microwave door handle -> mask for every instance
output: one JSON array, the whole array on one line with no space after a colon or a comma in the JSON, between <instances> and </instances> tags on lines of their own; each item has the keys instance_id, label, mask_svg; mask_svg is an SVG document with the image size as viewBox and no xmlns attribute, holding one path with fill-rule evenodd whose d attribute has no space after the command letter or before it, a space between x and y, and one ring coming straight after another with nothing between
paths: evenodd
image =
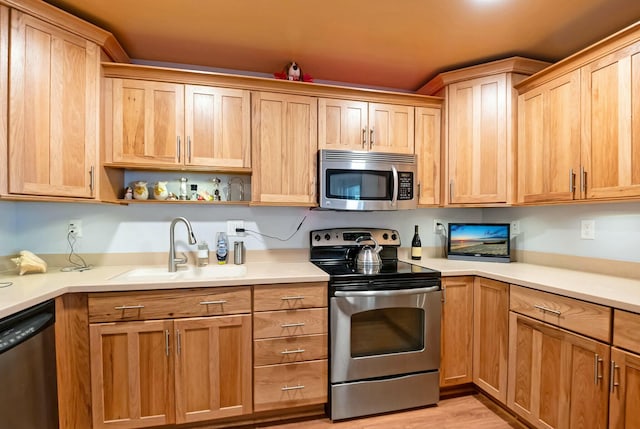
<instances>
[{"instance_id":1,"label":"microwave door handle","mask_svg":"<svg viewBox=\"0 0 640 429\"><path fill-rule=\"evenodd\" d=\"M397 201L398 197L399 187L399 180L397 168L393 165L391 166L392 170L394 183L393 181L393 194L391 204L392 206L396 206Z\"/></svg>"}]
</instances>

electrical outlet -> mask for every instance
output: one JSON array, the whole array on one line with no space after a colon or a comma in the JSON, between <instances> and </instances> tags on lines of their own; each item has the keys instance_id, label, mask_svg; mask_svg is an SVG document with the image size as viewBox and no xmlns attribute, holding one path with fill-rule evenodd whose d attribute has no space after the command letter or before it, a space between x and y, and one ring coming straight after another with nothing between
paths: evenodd
<instances>
[{"instance_id":1,"label":"electrical outlet","mask_svg":"<svg viewBox=\"0 0 640 429\"><path fill-rule=\"evenodd\" d=\"M242 220L228 220L227 223L227 235L230 236L243 236L246 234L243 232L236 232L236 228L244 229L244 221Z\"/></svg>"},{"instance_id":2,"label":"electrical outlet","mask_svg":"<svg viewBox=\"0 0 640 429\"><path fill-rule=\"evenodd\" d=\"M581 223L581 239L587 239L591 240L595 239L595 220L582 220Z\"/></svg>"},{"instance_id":3,"label":"electrical outlet","mask_svg":"<svg viewBox=\"0 0 640 429\"><path fill-rule=\"evenodd\" d=\"M78 238L83 236L82 235L82 221L78 219L73 219L68 221L68 232Z\"/></svg>"},{"instance_id":4,"label":"electrical outlet","mask_svg":"<svg viewBox=\"0 0 640 429\"><path fill-rule=\"evenodd\" d=\"M441 228L445 229L445 224L443 220L439 219L434 219L433 222L433 233L438 234L442 234L442 231L444 230L439 229L439 225L443 225L442 226Z\"/></svg>"},{"instance_id":5,"label":"electrical outlet","mask_svg":"<svg viewBox=\"0 0 640 429\"><path fill-rule=\"evenodd\" d=\"M516 236L520 234L520 222L516 220L511 222L511 236Z\"/></svg>"}]
</instances>

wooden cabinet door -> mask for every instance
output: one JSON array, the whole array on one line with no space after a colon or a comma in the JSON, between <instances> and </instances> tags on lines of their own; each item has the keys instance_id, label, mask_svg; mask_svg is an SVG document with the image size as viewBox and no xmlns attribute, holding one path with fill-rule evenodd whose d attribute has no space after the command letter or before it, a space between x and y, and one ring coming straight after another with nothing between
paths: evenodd
<instances>
[{"instance_id":1,"label":"wooden cabinet door","mask_svg":"<svg viewBox=\"0 0 640 429\"><path fill-rule=\"evenodd\" d=\"M111 103L107 103L107 109L111 108L110 115L111 119L112 157L113 162L153 165L172 165L184 163L185 150L182 138L184 134L184 86L179 84L113 78L111 82L112 86L112 96Z\"/></svg>"},{"instance_id":2,"label":"wooden cabinet door","mask_svg":"<svg viewBox=\"0 0 640 429\"><path fill-rule=\"evenodd\" d=\"M368 150L368 103L360 101L320 98L318 101L318 149L346 150Z\"/></svg>"},{"instance_id":3,"label":"wooden cabinet door","mask_svg":"<svg viewBox=\"0 0 640 429\"><path fill-rule=\"evenodd\" d=\"M126 429L170 424L174 422L174 408L173 359L172 346L170 341L173 323L169 321L146 321L142 322L121 322L90 325L91 377L93 429L108 428L119 428Z\"/></svg>"},{"instance_id":4,"label":"wooden cabinet door","mask_svg":"<svg viewBox=\"0 0 640 429\"><path fill-rule=\"evenodd\" d=\"M507 121L507 95L507 77L505 73L452 84L448 89L448 146L449 202L453 204L466 203L507 203L507 163L512 159L508 156Z\"/></svg>"},{"instance_id":5,"label":"wooden cabinet door","mask_svg":"<svg viewBox=\"0 0 640 429\"><path fill-rule=\"evenodd\" d=\"M238 315L202 318L178 319L174 321L176 336L176 355L175 376L176 398L176 420L179 424L247 414L252 411L252 346L251 315Z\"/></svg>"},{"instance_id":6,"label":"wooden cabinet door","mask_svg":"<svg viewBox=\"0 0 640 429\"><path fill-rule=\"evenodd\" d=\"M640 41L584 66L581 70L582 82L582 164L584 168L583 198L612 198L635 197L640 195Z\"/></svg>"},{"instance_id":7,"label":"wooden cabinet door","mask_svg":"<svg viewBox=\"0 0 640 429\"><path fill-rule=\"evenodd\" d=\"M614 347L611 348L611 381L609 427L611 429L625 429L640 428L640 355L629 353Z\"/></svg>"},{"instance_id":8,"label":"wooden cabinet door","mask_svg":"<svg viewBox=\"0 0 640 429\"><path fill-rule=\"evenodd\" d=\"M374 103L369 103L369 112L368 116L369 132L369 150L376 152L381 152L413 154L415 149L414 144L414 107L388 104Z\"/></svg>"},{"instance_id":9,"label":"wooden cabinet door","mask_svg":"<svg viewBox=\"0 0 640 429\"><path fill-rule=\"evenodd\" d=\"M240 168L251 168L250 139L250 91L246 90L189 85L185 85L185 125L186 145L185 164L196 166Z\"/></svg>"},{"instance_id":10,"label":"wooden cabinet door","mask_svg":"<svg viewBox=\"0 0 640 429\"><path fill-rule=\"evenodd\" d=\"M431 108L415 107L415 151L417 159L418 169L418 205L436 205L440 203L440 165L441 143L441 109L437 108Z\"/></svg>"},{"instance_id":11,"label":"wooden cabinet door","mask_svg":"<svg viewBox=\"0 0 640 429\"><path fill-rule=\"evenodd\" d=\"M252 150L254 163L252 179L252 204L300 206L316 206L317 122L317 99L312 97L262 92L253 92L252 97Z\"/></svg>"},{"instance_id":12,"label":"wooden cabinet door","mask_svg":"<svg viewBox=\"0 0 640 429\"><path fill-rule=\"evenodd\" d=\"M509 287L507 283L476 277L474 281L473 312L473 382L486 392L502 403L506 403L507 387L507 372L508 350Z\"/></svg>"},{"instance_id":13,"label":"wooden cabinet door","mask_svg":"<svg viewBox=\"0 0 640 429\"><path fill-rule=\"evenodd\" d=\"M512 345L509 357L509 395L507 403L510 409L536 427L565 429L576 428L607 428L609 374L607 368L609 360L610 349L608 345L563 330L511 311L510 316L510 341Z\"/></svg>"},{"instance_id":14,"label":"wooden cabinet door","mask_svg":"<svg viewBox=\"0 0 640 429\"><path fill-rule=\"evenodd\" d=\"M97 167L100 81L100 49L96 44L13 9L11 15L9 106L9 193L94 198L93 176Z\"/></svg>"},{"instance_id":15,"label":"wooden cabinet door","mask_svg":"<svg viewBox=\"0 0 640 429\"><path fill-rule=\"evenodd\" d=\"M527 203L574 200L577 185L579 188L580 150L580 70L576 70L519 96L518 107L518 202Z\"/></svg>"},{"instance_id":16,"label":"wooden cabinet door","mask_svg":"<svg viewBox=\"0 0 640 429\"><path fill-rule=\"evenodd\" d=\"M441 331L441 352L440 375L440 387L454 386L472 382L473 346L473 307L474 277L470 276L462 277L447 277L442 279L443 295L443 301Z\"/></svg>"}]
</instances>

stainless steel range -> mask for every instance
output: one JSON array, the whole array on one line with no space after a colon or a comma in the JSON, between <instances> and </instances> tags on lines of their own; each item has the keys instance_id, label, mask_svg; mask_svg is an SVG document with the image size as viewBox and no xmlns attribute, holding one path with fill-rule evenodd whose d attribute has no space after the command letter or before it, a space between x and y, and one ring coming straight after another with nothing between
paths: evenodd
<instances>
[{"instance_id":1,"label":"stainless steel range","mask_svg":"<svg viewBox=\"0 0 640 429\"><path fill-rule=\"evenodd\" d=\"M338 228L312 231L310 257L311 261L330 274L329 290L330 338L330 380L329 403L331 420L336 420L434 404L439 400L440 327L442 294L440 272L398 261L397 250L400 245L399 233L395 230L374 228ZM362 263L362 253L370 256L372 251L381 256L376 262L368 258Z\"/></svg>"}]
</instances>

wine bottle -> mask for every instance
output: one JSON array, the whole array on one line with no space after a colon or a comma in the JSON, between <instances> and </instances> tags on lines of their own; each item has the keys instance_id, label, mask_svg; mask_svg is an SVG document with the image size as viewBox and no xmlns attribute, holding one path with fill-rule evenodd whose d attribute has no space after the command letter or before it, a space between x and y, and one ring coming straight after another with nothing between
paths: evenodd
<instances>
[{"instance_id":1,"label":"wine bottle","mask_svg":"<svg viewBox=\"0 0 640 429\"><path fill-rule=\"evenodd\" d=\"M415 225L415 230L411 246L411 259L414 260L420 260L421 258L422 251L421 242L419 235L418 229L418 225Z\"/></svg>"}]
</instances>

